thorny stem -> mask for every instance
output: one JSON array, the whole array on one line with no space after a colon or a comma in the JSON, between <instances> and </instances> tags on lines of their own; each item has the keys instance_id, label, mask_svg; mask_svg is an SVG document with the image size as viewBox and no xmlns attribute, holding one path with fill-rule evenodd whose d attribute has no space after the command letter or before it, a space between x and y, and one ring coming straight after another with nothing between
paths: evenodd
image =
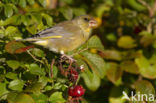
<instances>
[{"instance_id":1,"label":"thorny stem","mask_svg":"<svg viewBox=\"0 0 156 103\"><path fill-rule=\"evenodd\" d=\"M44 64L44 62L38 59L32 54L31 54L29 50L27 50L27 52L34 60L39 62L43 64Z\"/></svg>"}]
</instances>

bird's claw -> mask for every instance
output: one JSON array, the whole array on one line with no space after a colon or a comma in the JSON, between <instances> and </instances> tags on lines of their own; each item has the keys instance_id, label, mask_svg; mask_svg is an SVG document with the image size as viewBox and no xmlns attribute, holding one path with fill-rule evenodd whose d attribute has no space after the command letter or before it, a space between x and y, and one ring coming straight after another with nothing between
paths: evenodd
<instances>
[{"instance_id":1,"label":"bird's claw","mask_svg":"<svg viewBox=\"0 0 156 103\"><path fill-rule=\"evenodd\" d=\"M64 60L69 60L69 62L73 62L72 63L77 61L73 58L73 56L68 55L64 54L61 56L61 60L66 61Z\"/></svg>"}]
</instances>

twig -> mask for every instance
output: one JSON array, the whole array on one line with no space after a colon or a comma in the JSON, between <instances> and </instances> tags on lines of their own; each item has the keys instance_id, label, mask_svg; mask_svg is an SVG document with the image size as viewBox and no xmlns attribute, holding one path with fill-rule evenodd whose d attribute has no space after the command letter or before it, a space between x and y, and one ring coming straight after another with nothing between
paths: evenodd
<instances>
[{"instance_id":1,"label":"twig","mask_svg":"<svg viewBox=\"0 0 156 103\"><path fill-rule=\"evenodd\" d=\"M52 60L50 71L50 75L52 79L53 76L53 68L55 61L55 59L52 59Z\"/></svg>"},{"instance_id":2,"label":"twig","mask_svg":"<svg viewBox=\"0 0 156 103\"><path fill-rule=\"evenodd\" d=\"M147 7L147 8L149 12L149 16L152 17L153 17L156 10L156 1L154 2L153 7L149 7L151 6L149 5L144 1L142 0L138 0L140 3L146 7Z\"/></svg>"},{"instance_id":3,"label":"twig","mask_svg":"<svg viewBox=\"0 0 156 103\"><path fill-rule=\"evenodd\" d=\"M29 50L27 50L27 52L34 60L39 62L43 64L44 64L44 62L38 59L32 54L31 54Z\"/></svg>"}]
</instances>

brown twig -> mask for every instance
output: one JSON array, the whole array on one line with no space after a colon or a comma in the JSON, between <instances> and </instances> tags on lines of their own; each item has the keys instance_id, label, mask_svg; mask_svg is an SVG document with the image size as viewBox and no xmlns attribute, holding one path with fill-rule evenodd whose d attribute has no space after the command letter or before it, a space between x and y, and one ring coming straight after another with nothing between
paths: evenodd
<instances>
[{"instance_id":1,"label":"brown twig","mask_svg":"<svg viewBox=\"0 0 156 103\"><path fill-rule=\"evenodd\" d=\"M138 0L139 2L147 8L149 12L149 16L152 17L153 17L156 10L156 0L151 8L150 5L148 5L145 1L141 0Z\"/></svg>"},{"instance_id":2,"label":"brown twig","mask_svg":"<svg viewBox=\"0 0 156 103\"><path fill-rule=\"evenodd\" d=\"M53 76L53 68L55 61L55 59L52 59L52 60L50 71L50 75L52 79Z\"/></svg>"}]
</instances>

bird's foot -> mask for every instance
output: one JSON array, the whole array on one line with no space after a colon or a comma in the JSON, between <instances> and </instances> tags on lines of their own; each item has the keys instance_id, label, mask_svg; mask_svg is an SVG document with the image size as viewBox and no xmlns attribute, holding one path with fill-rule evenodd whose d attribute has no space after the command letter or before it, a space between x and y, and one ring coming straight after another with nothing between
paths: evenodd
<instances>
[{"instance_id":1,"label":"bird's foot","mask_svg":"<svg viewBox=\"0 0 156 103\"><path fill-rule=\"evenodd\" d=\"M76 61L73 57L73 56L68 55L64 54L62 54L61 59L62 61L66 61L67 60L71 63L75 62Z\"/></svg>"}]
</instances>

